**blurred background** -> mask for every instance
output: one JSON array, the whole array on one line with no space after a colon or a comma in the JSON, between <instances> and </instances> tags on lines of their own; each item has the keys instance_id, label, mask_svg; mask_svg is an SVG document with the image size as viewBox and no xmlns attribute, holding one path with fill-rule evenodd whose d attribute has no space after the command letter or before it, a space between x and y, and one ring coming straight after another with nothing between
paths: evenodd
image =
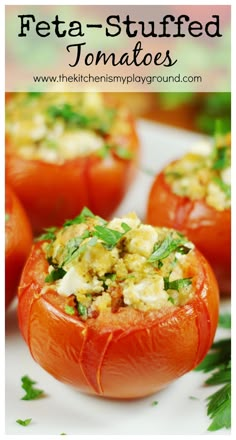
<instances>
[{"instance_id":1,"label":"blurred background","mask_svg":"<svg viewBox=\"0 0 236 440\"><path fill-rule=\"evenodd\" d=\"M211 134L214 132L215 122L217 119L221 119L221 125L224 132L230 131L231 123L231 93L227 92L201 93L135 93L126 93L113 93L114 98L120 103L125 104L135 116L178 127L202 133Z\"/></svg>"}]
</instances>

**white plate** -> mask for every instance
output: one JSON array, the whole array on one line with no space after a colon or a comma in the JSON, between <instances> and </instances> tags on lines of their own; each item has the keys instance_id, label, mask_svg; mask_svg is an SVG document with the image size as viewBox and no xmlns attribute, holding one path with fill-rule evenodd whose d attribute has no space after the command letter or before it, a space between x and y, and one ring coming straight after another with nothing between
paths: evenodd
<instances>
[{"instance_id":1,"label":"white plate","mask_svg":"<svg viewBox=\"0 0 236 440\"><path fill-rule=\"evenodd\" d=\"M27 346L22 339L17 326L16 307L16 301L6 314L6 434L31 435L59 435L63 433L70 435L129 435L194 434L211 434L206 430L210 423L206 413L206 397L214 392L217 388L204 386L205 374L197 372L191 372L176 381L167 388L155 395L134 401L117 401L84 395L73 389L57 381L37 365L30 356ZM153 177L145 173L140 169L159 170L172 159L176 158L189 149L195 143L201 140L202 136L194 133L144 121L140 121L138 125L142 148L141 155L141 166L136 179L116 214L124 214L134 209L143 220L145 214L147 199ZM32 401L21 401L24 392L21 388L21 379L25 374L37 382L37 386L45 391L46 397ZM20 426L15 420L32 418L32 422L26 427ZM221 311L230 311L230 300L224 300L221 304ZM229 330L217 330L217 337L229 337ZM229 430L220 430L213 435L229 434ZM151 404L155 401L159 401L156 406Z\"/></svg>"}]
</instances>

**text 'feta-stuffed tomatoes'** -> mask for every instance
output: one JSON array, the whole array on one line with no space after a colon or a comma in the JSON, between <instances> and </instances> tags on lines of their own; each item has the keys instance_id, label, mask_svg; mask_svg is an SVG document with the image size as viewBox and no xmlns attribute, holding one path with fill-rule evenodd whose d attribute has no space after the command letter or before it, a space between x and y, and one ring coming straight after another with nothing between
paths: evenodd
<instances>
[{"instance_id":1,"label":"text 'feta-stuffed tomatoes'","mask_svg":"<svg viewBox=\"0 0 236 440\"><path fill-rule=\"evenodd\" d=\"M35 233L41 232L42 228L48 227L53 224L61 226L65 218L74 217L86 205L99 215L109 217L119 204L124 196L133 178L138 154L138 141L134 122L128 111L123 108L119 108L108 102L107 96L95 92L87 93L55 93L16 93L9 96L6 103L6 181L11 184L22 203L31 221Z\"/></svg>"},{"instance_id":2,"label":"text 'feta-stuffed tomatoes'","mask_svg":"<svg viewBox=\"0 0 236 440\"><path fill-rule=\"evenodd\" d=\"M165 228L158 228L143 224L134 213L107 222L85 208L74 220L67 221L61 229L52 228L35 244L25 267L20 283L18 312L20 329L33 357L43 368L57 379L71 385L84 392L112 398L136 398L154 393L193 368L202 360L212 343L218 320L218 286L209 264L189 240L178 232Z\"/></svg>"},{"instance_id":3,"label":"text 'feta-stuffed tomatoes'","mask_svg":"<svg viewBox=\"0 0 236 440\"><path fill-rule=\"evenodd\" d=\"M32 233L30 223L20 202L10 187L7 186L5 194L5 306L8 306L16 294L19 280L25 262L29 254L32 242Z\"/></svg>"},{"instance_id":4,"label":"text 'feta-stuffed tomatoes'","mask_svg":"<svg viewBox=\"0 0 236 440\"><path fill-rule=\"evenodd\" d=\"M157 175L152 186L149 197L147 213L147 222L153 225L171 227L181 231L189 237L209 261L216 275L219 285L221 294L230 294L231 290L231 183L230 179L231 161L231 137L227 136L218 136L213 144L205 143L198 146L191 152L168 165Z\"/></svg>"}]
</instances>

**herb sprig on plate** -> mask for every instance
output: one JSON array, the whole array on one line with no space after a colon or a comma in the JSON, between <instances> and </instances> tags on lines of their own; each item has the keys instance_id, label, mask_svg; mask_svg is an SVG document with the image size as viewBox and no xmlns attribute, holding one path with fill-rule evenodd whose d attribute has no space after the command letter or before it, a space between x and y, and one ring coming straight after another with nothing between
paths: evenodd
<instances>
[{"instance_id":1,"label":"herb sprig on plate","mask_svg":"<svg viewBox=\"0 0 236 440\"><path fill-rule=\"evenodd\" d=\"M207 414L211 420L211 424L208 428L209 431L215 431L224 428L229 429L231 426L231 341L230 337L225 339L222 339L214 343L210 352L196 369L196 371L202 371L206 373L211 373L211 375L205 382L208 386L217 385L222 385L220 389L207 398ZM229 329L229 314L224 315L221 315L219 321L219 325Z\"/></svg>"}]
</instances>

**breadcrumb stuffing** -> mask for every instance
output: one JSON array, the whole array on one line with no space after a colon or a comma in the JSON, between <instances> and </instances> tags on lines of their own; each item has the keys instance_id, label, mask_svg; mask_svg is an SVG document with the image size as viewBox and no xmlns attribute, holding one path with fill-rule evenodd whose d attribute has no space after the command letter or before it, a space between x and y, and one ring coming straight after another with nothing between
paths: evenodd
<instances>
[{"instance_id":1,"label":"breadcrumb stuffing","mask_svg":"<svg viewBox=\"0 0 236 440\"><path fill-rule=\"evenodd\" d=\"M93 215L89 215L78 219L57 232L54 240L50 243L43 244L47 260L50 262L48 272L51 278L58 268L63 268L62 277L50 279L49 286L55 289L59 295L69 299L73 297L78 310L86 314L86 319L105 311L116 312L122 307L132 307L143 312L165 308L171 308L185 304L194 294L191 278L188 278L189 270L189 255L194 252L194 245L187 240L181 233L165 228L160 228L142 224L134 212L120 218L116 218L109 222Z\"/></svg>"}]
</instances>

